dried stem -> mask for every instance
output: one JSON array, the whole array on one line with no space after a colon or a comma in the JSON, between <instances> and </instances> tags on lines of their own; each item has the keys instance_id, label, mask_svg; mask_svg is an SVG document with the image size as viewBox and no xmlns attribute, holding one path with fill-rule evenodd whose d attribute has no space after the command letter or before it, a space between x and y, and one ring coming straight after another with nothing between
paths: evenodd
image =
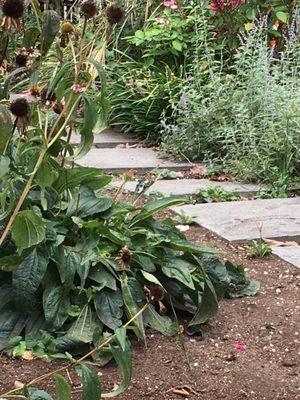
<instances>
[{"instance_id":1,"label":"dried stem","mask_svg":"<svg viewBox=\"0 0 300 400\"><path fill-rule=\"evenodd\" d=\"M26 384L27 388L46 379L51 377L56 374L70 369L77 365L81 364L81 363L92 355L100 350L111 342L116 337L115 333L108 338L89 352L79 359L72 362L67 365L50 372L42 375L32 380ZM124 326L122 327L126 328L137 318L144 313L144 311L148 308L151 303L147 302ZM10 397L11 395L16 393L20 391L20 389L14 389L2 394L0 394L0 398Z\"/></svg>"}]
</instances>

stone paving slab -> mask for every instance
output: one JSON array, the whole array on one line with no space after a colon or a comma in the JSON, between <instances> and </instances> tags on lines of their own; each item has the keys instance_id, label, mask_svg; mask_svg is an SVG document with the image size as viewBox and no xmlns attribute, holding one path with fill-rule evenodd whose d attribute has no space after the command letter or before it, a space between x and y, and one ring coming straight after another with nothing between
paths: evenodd
<instances>
[{"instance_id":1,"label":"stone paving slab","mask_svg":"<svg viewBox=\"0 0 300 400\"><path fill-rule=\"evenodd\" d=\"M230 202L224 203L201 204L172 207L175 212L180 213L184 212L187 216L195 216L198 224L212 231L230 241L242 242L260 238L260 236L282 240L300 240L300 198L292 198L288 199L281 199L261 200Z\"/></svg>"},{"instance_id":2,"label":"stone paving slab","mask_svg":"<svg viewBox=\"0 0 300 400\"><path fill-rule=\"evenodd\" d=\"M191 168L192 164L188 163L181 163L160 159L155 151L149 148L127 148L121 149L117 148L111 149L107 148L99 149L94 149L89 150L89 153L77 161L77 164L82 166L95 167L101 168L109 172L122 172L130 170L138 170L142 172L146 171L150 171L156 168L167 168L173 170L179 170Z\"/></svg>"},{"instance_id":3,"label":"stone paving slab","mask_svg":"<svg viewBox=\"0 0 300 400\"><path fill-rule=\"evenodd\" d=\"M296 247L274 247L272 248L273 252L273 254L275 254L285 261L286 261L298 268L300 268L300 246Z\"/></svg>"},{"instance_id":4,"label":"stone paving slab","mask_svg":"<svg viewBox=\"0 0 300 400\"><path fill-rule=\"evenodd\" d=\"M111 129L107 129L102 132L94 135L94 147L99 148L114 148L118 145L124 145L128 144L130 145L134 145L138 143L138 139L133 135L126 135L118 131ZM71 136L71 143L77 145L81 142L81 137L78 133Z\"/></svg>"},{"instance_id":5,"label":"stone paving slab","mask_svg":"<svg viewBox=\"0 0 300 400\"><path fill-rule=\"evenodd\" d=\"M259 185L247 184L243 184L236 182L221 182L211 181L207 179L173 179L169 180L158 180L144 193L148 195L154 192L159 192L166 196L171 195L176 195L193 194L200 189L207 189L211 187L219 187L229 192L235 190L239 194L245 194L249 193L254 194L258 192L260 188ZM134 192L138 184L138 181L131 181L126 183L125 190L130 192ZM121 181L117 181L110 184L116 187L120 187L122 183Z\"/></svg>"}]
</instances>

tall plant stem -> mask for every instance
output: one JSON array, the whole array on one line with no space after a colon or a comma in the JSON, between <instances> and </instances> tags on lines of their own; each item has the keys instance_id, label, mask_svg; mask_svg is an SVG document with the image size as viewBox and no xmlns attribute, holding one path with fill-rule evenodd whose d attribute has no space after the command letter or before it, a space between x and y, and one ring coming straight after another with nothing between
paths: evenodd
<instances>
[{"instance_id":1,"label":"tall plant stem","mask_svg":"<svg viewBox=\"0 0 300 400\"><path fill-rule=\"evenodd\" d=\"M4 230L2 235L0 239L0 246L2 245L9 232L12 225L24 201L31 187L34 178L41 164L46 153L47 149L44 149L40 154L38 160L32 173L28 181L16 206L13 213L10 218L7 225Z\"/></svg>"},{"instance_id":2,"label":"tall plant stem","mask_svg":"<svg viewBox=\"0 0 300 400\"><path fill-rule=\"evenodd\" d=\"M7 225L4 230L2 235L0 239L0 246L2 245L9 232L12 225L31 187L35 176L39 169L42 162L47 151L52 145L59 137L66 126L72 114L80 99L80 95L74 103L71 109L62 126L56 134L51 141L51 133L53 133L56 126L61 117L62 113L58 117L54 125L54 129L52 129L48 137L48 141L47 145L41 152L38 159L34 169L25 187L13 213L10 218ZM70 97L71 98L72 94Z\"/></svg>"},{"instance_id":3,"label":"tall plant stem","mask_svg":"<svg viewBox=\"0 0 300 400\"><path fill-rule=\"evenodd\" d=\"M80 364L92 355L100 350L107 345L113 340L115 339L116 335L114 334L108 338L89 352L79 359L74 361L63 367L61 367L55 370L35 378L25 385L29 387L46 379L49 378L58 373L68 370L73 367ZM122 327L126 328L136 319L143 314L148 307L152 303L148 302ZM0 398L10 397L11 395L20 391L20 389L14 389L2 394L0 394Z\"/></svg>"},{"instance_id":4,"label":"tall plant stem","mask_svg":"<svg viewBox=\"0 0 300 400\"><path fill-rule=\"evenodd\" d=\"M83 47L84 39L86 31L87 25L87 18L84 18L84 23L81 37L79 51L79 64L78 73L79 73L82 67L83 61Z\"/></svg>"}]
</instances>

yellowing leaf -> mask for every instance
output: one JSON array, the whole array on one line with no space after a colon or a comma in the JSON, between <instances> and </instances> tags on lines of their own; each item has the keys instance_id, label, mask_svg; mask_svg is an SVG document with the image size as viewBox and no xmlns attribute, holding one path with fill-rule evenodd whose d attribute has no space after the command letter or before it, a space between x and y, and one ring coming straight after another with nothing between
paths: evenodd
<instances>
[{"instance_id":1,"label":"yellowing leaf","mask_svg":"<svg viewBox=\"0 0 300 400\"><path fill-rule=\"evenodd\" d=\"M253 27L253 23L249 22L244 25L246 31L250 31Z\"/></svg>"}]
</instances>

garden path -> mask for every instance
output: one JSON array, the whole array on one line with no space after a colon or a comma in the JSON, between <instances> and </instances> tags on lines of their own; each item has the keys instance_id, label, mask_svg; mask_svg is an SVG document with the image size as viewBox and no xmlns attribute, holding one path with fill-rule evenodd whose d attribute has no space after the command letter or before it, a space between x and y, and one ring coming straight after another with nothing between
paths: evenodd
<instances>
[{"instance_id":1,"label":"garden path","mask_svg":"<svg viewBox=\"0 0 300 400\"><path fill-rule=\"evenodd\" d=\"M300 197L296 198L242 201L188 205L174 207L173 211L178 214L184 213L187 217L194 217L197 224L208 229L227 240L235 242L245 242L263 237L271 239L281 239L287 241L300 241ZM102 168L110 172L122 172L130 170L134 170L140 175L148 171L160 168L179 171L190 169L193 165L187 162L180 163L161 159L156 152L152 149L142 147L136 137L127 136L110 129L95 136L94 147L89 153L78 161L78 165ZM156 181L145 193L158 192L164 195L194 194L197 190L217 186L229 192L233 190L238 194L251 196L259 191L258 185L244 184L236 182L217 182L206 179L169 179ZM274 247L272 252L300 269L300 245L298 246ZM137 186L138 181L130 181L124 187L130 192L134 192ZM73 136L72 143L80 143L80 136ZM122 181L117 180L111 184L115 187L120 187Z\"/></svg>"}]
</instances>

